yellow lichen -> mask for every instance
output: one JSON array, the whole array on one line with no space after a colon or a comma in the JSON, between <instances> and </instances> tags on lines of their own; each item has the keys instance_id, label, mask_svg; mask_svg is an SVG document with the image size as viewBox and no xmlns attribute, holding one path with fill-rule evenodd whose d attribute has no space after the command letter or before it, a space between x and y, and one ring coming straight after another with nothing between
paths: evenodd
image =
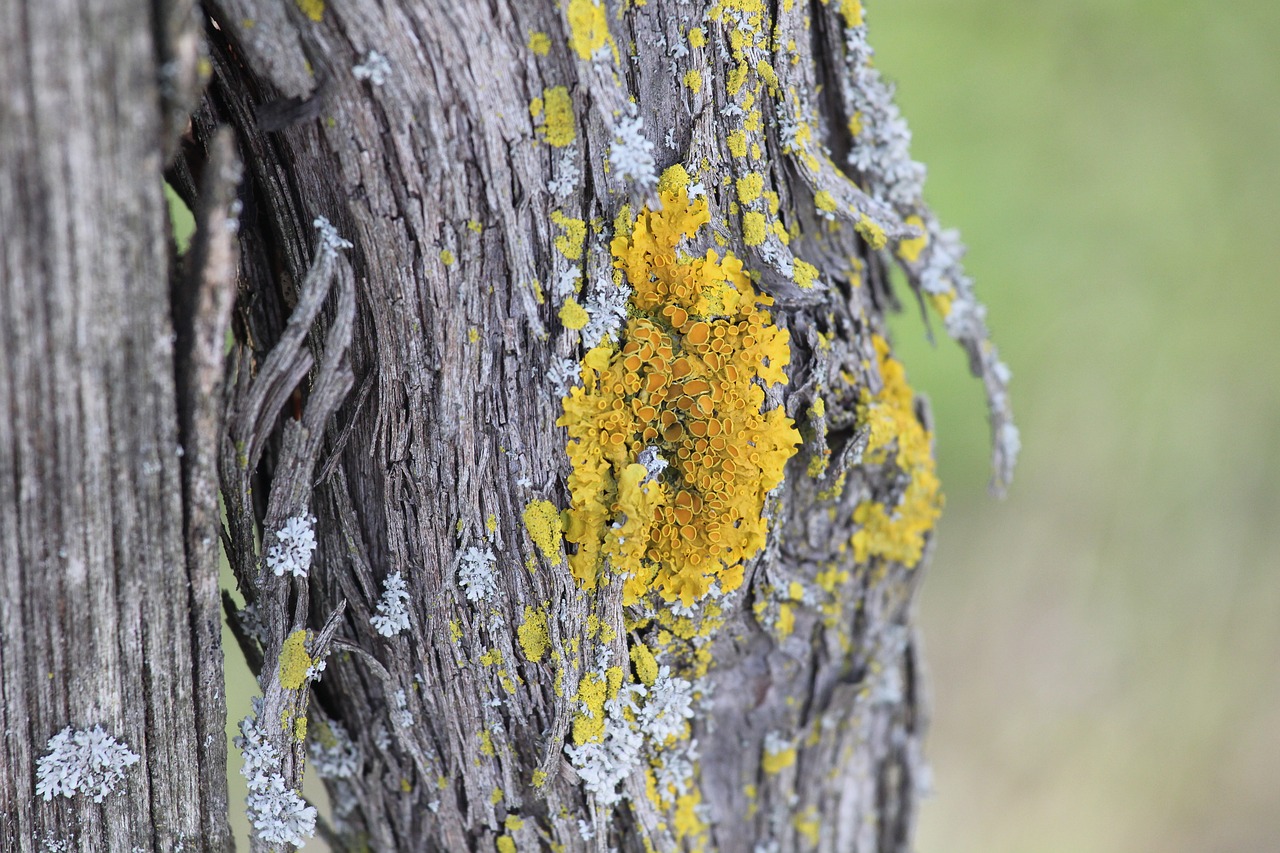
<instances>
[{"instance_id":1,"label":"yellow lichen","mask_svg":"<svg viewBox=\"0 0 1280 853\"><path fill-rule=\"evenodd\" d=\"M691 69L683 76L683 85L696 94L701 92L703 81L701 73L695 69Z\"/></svg>"},{"instance_id":2,"label":"yellow lichen","mask_svg":"<svg viewBox=\"0 0 1280 853\"><path fill-rule=\"evenodd\" d=\"M797 258L793 264L793 279L799 287L806 288L811 288L818 277L819 273L815 266Z\"/></svg>"},{"instance_id":3,"label":"yellow lichen","mask_svg":"<svg viewBox=\"0 0 1280 853\"><path fill-rule=\"evenodd\" d=\"M815 806L811 805L793 817L792 824L799 834L804 837L810 847L816 847L820 840L820 819Z\"/></svg>"},{"instance_id":4,"label":"yellow lichen","mask_svg":"<svg viewBox=\"0 0 1280 853\"><path fill-rule=\"evenodd\" d=\"M544 115L539 131L543 139L549 144L555 147L564 147L574 142L576 135L572 99L565 85L544 89L542 98L535 98L530 107L531 114L535 120Z\"/></svg>"},{"instance_id":5,"label":"yellow lichen","mask_svg":"<svg viewBox=\"0 0 1280 853\"><path fill-rule=\"evenodd\" d=\"M599 742L603 740L605 719L604 704L606 700L606 683L596 673L588 673L582 677L578 686L577 699L585 707L575 715L572 726L573 740L576 744L584 744L590 742Z\"/></svg>"},{"instance_id":6,"label":"yellow lichen","mask_svg":"<svg viewBox=\"0 0 1280 853\"><path fill-rule=\"evenodd\" d=\"M743 239L746 245L755 246L763 243L766 236L766 223L764 214L756 211L748 211L743 216Z\"/></svg>"},{"instance_id":7,"label":"yellow lichen","mask_svg":"<svg viewBox=\"0 0 1280 853\"><path fill-rule=\"evenodd\" d=\"M313 21L320 22L323 18L325 7L323 0L296 0L296 4L301 11L309 18Z\"/></svg>"},{"instance_id":8,"label":"yellow lichen","mask_svg":"<svg viewBox=\"0 0 1280 853\"><path fill-rule=\"evenodd\" d=\"M887 237L882 227L877 224L864 213L855 227L857 231L863 238L871 249L876 250L883 249L887 242Z\"/></svg>"},{"instance_id":9,"label":"yellow lichen","mask_svg":"<svg viewBox=\"0 0 1280 853\"><path fill-rule=\"evenodd\" d=\"M603 557L625 578L624 601L629 604L654 589L666 600L689 604L703 597L715 579L726 592L741 586L743 563L763 547L768 527L762 513L765 495L781 481L785 464L801 439L781 407L764 411L764 384L785 383L790 354L788 333L774 325L767 309L773 299L756 293L738 258L709 250L704 257L688 257L676 247L710 221L705 199L692 200L681 190L661 193L662 210L642 210L627 234L616 235L610 249L632 288L631 315L616 345L599 346L587 353L581 365L582 384L563 399L564 413L557 423L568 428L572 505L567 514L566 539L578 547L569 560L572 573L584 587L594 590ZM655 478L636 458L651 446L671 467Z\"/></svg>"},{"instance_id":10,"label":"yellow lichen","mask_svg":"<svg viewBox=\"0 0 1280 853\"><path fill-rule=\"evenodd\" d=\"M931 447L932 438L915 415L913 394L901 363L890 356L888 343L882 336L874 335L873 341L883 388L873 396L864 388L858 418L871 429L864 458L872 465L892 463L909 478L896 506L890 508L878 501L864 500L855 508L853 519L859 527L852 540L856 561L863 562L874 556L892 560L913 568L921 558L925 536L934 526L941 513L943 502Z\"/></svg>"},{"instance_id":11,"label":"yellow lichen","mask_svg":"<svg viewBox=\"0 0 1280 853\"><path fill-rule=\"evenodd\" d=\"M746 138L744 132L740 130L734 130L727 135L726 142L733 157L745 157L747 152Z\"/></svg>"},{"instance_id":12,"label":"yellow lichen","mask_svg":"<svg viewBox=\"0 0 1280 853\"><path fill-rule=\"evenodd\" d=\"M480 744L480 750L483 755L491 757L496 755L495 749L490 732L486 729L481 731L478 737Z\"/></svg>"},{"instance_id":13,"label":"yellow lichen","mask_svg":"<svg viewBox=\"0 0 1280 853\"><path fill-rule=\"evenodd\" d=\"M495 842L495 846L497 853L517 853L517 846L515 840L508 835L500 835Z\"/></svg>"},{"instance_id":14,"label":"yellow lichen","mask_svg":"<svg viewBox=\"0 0 1280 853\"><path fill-rule=\"evenodd\" d=\"M567 13L571 32L570 44L581 60L589 60L605 45L612 42L607 25L606 12L603 4L598 5L592 0L570 0Z\"/></svg>"},{"instance_id":15,"label":"yellow lichen","mask_svg":"<svg viewBox=\"0 0 1280 853\"><path fill-rule=\"evenodd\" d=\"M548 617L546 612L526 605L524 609L524 621L517 629L517 637L526 658L533 662L540 662L545 655L550 645L550 640L548 628Z\"/></svg>"},{"instance_id":16,"label":"yellow lichen","mask_svg":"<svg viewBox=\"0 0 1280 853\"><path fill-rule=\"evenodd\" d=\"M846 27L851 28L860 26L863 22L863 12L860 0L841 0L839 9L840 13L844 19Z\"/></svg>"},{"instance_id":17,"label":"yellow lichen","mask_svg":"<svg viewBox=\"0 0 1280 853\"><path fill-rule=\"evenodd\" d=\"M752 172L736 180L736 188L738 201L744 205L750 204L760 198L763 188L763 175L758 172Z\"/></svg>"},{"instance_id":18,"label":"yellow lichen","mask_svg":"<svg viewBox=\"0 0 1280 853\"><path fill-rule=\"evenodd\" d=\"M528 535L546 559L554 565L562 564L561 549L562 527L560 513L549 500L536 500L529 503L521 515Z\"/></svg>"},{"instance_id":19,"label":"yellow lichen","mask_svg":"<svg viewBox=\"0 0 1280 853\"><path fill-rule=\"evenodd\" d=\"M451 266L455 261L454 253L448 249L444 249L440 251L439 256L442 263L446 266Z\"/></svg>"},{"instance_id":20,"label":"yellow lichen","mask_svg":"<svg viewBox=\"0 0 1280 853\"><path fill-rule=\"evenodd\" d=\"M293 690L301 689L306 680L307 671L316 663L306 650L307 633L305 629L299 629L288 636L282 644L279 660L279 676L281 685L284 689Z\"/></svg>"},{"instance_id":21,"label":"yellow lichen","mask_svg":"<svg viewBox=\"0 0 1280 853\"><path fill-rule=\"evenodd\" d=\"M559 316L562 323L567 329L579 330L585 327L590 319L586 310L572 297L568 297L562 307Z\"/></svg>"},{"instance_id":22,"label":"yellow lichen","mask_svg":"<svg viewBox=\"0 0 1280 853\"><path fill-rule=\"evenodd\" d=\"M905 224L914 226L922 232L920 237L903 239L898 242L897 254L903 259L910 263L915 263L928 242L928 236L925 230L923 221L920 216L912 215L904 219Z\"/></svg>"},{"instance_id":23,"label":"yellow lichen","mask_svg":"<svg viewBox=\"0 0 1280 853\"><path fill-rule=\"evenodd\" d=\"M586 234L586 224L584 220L567 217L559 210L551 212L551 219L563 232L554 239L554 245L565 257L571 260L581 260Z\"/></svg>"},{"instance_id":24,"label":"yellow lichen","mask_svg":"<svg viewBox=\"0 0 1280 853\"><path fill-rule=\"evenodd\" d=\"M762 769L769 774L775 774L795 764L797 753L793 746L772 752L766 751L762 758Z\"/></svg>"},{"instance_id":25,"label":"yellow lichen","mask_svg":"<svg viewBox=\"0 0 1280 853\"><path fill-rule=\"evenodd\" d=\"M549 51L551 42L548 34L540 31L534 31L530 33L527 44L530 50L537 55L542 56L546 56Z\"/></svg>"},{"instance_id":26,"label":"yellow lichen","mask_svg":"<svg viewBox=\"0 0 1280 853\"><path fill-rule=\"evenodd\" d=\"M657 184L657 192L662 193L674 193L687 188L691 180L689 174L682 164L676 163L664 170ZM626 234L630 234L629 228Z\"/></svg>"},{"instance_id":27,"label":"yellow lichen","mask_svg":"<svg viewBox=\"0 0 1280 853\"><path fill-rule=\"evenodd\" d=\"M542 788L545 784L549 776L545 770L537 769L532 772L531 783L536 790Z\"/></svg>"},{"instance_id":28,"label":"yellow lichen","mask_svg":"<svg viewBox=\"0 0 1280 853\"><path fill-rule=\"evenodd\" d=\"M690 28L688 35L688 41L690 46L695 48L704 47L706 43L706 36L704 31L700 28Z\"/></svg>"},{"instance_id":29,"label":"yellow lichen","mask_svg":"<svg viewBox=\"0 0 1280 853\"><path fill-rule=\"evenodd\" d=\"M777 634L781 639L790 636L794 630L794 611L792 605L786 603L779 605L779 611L775 629Z\"/></svg>"},{"instance_id":30,"label":"yellow lichen","mask_svg":"<svg viewBox=\"0 0 1280 853\"><path fill-rule=\"evenodd\" d=\"M486 666L493 666L502 663L502 652L496 647L487 651L479 658L479 662Z\"/></svg>"},{"instance_id":31,"label":"yellow lichen","mask_svg":"<svg viewBox=\"0 0 1280 853\"><path fill-rule=\"evenodd\" d=\"M495 788L491 793L490 798L491 805L496 805L502 801L504 797L503 789L499 788Z\"/></svg>"},{"instance_id":32,"label":"yellow lichen","mask_svg":"<svg viewBox=\"0 0 1280 853\"><path fill-rule=\"evenodd\" d=\"M479 330L475 327L469 327L467 335L469 343L477 343L480 339L480 335Z\"/></svg>"},{"instance_id":33,"label":"yellow lichen","mask_svg":"<svg viewBox=\"0 0 1280 853\"><path fill-rule=\"evenodd\" d=\"M645 645L641 643L634 643L629 650L629 656L635 669L637 676L644 685L652 685L657 679L659 668L652 651Z\"/></svg>"},{"instance_id":34,"label":"yellow lichen","mask_svg":"<svg viewBox=\"0 0 1280 853\"><path fill-rule=\"evenodd\" d=\"M827 212L833 212L837 210L837 205L831 193L826 190L819 190L814 197L815 205L819 210Z\"/></svg>"}]
</instances>

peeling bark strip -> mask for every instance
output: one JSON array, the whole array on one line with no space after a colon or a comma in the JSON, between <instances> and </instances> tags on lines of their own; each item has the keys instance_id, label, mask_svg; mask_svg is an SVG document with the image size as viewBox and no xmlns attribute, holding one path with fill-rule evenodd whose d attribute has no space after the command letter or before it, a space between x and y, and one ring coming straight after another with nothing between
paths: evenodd
<instances>
[{"instance_id":1,"label":"peeling bark strip","mask_svg":"<svg viewBox=\"0 0 1280 853\"><path fill-rule=\"evenodd\" d=\"M198 98L200 22L191 3L53 2L0 4L0 224L0 733L0 850L222 850L229 841L226 808L223 687L217 601L217 492L208 477L221 429L204 397L221 382L225 299L219 290L231 245L215 233L227 216L226 179L209 181L202 239L209 265L181 279L172 261L161 170ZM226 156L210 160L233 172Z\"/></svg>"}]
</instances>

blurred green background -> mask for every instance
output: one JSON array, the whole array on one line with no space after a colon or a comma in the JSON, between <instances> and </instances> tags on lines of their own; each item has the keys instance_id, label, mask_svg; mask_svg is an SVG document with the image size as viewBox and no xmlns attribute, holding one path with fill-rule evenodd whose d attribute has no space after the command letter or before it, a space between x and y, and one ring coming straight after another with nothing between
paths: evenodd
<instances>
[{"instance_id":1,"label":"blurred green background","mask_svg":"<svg viewBox=\"0 0 1280 853\"><path fill-rule=\"evenodd\" d=\"M1280 5L1273 2L1019 2L898 0L873 3L867 16L881 71L899 83L899 102L915 133L914 154L931 170L926 193L946 225L960 228L997 343L1015 374L1013 393L1025 445L1016 481L1005 503L986 497L988 439L980 388L949 341L930 349L916 316L898 318L895 341L913 383L934 402L940 467L949 502L920 602L934 709L929 745L936 793L924 804L918 838L919 853L1170 853L1280 850L1280 588L1273 569L1280 564L1280 450L1280 358L1271 339L1280 325L1280 240L1272 234L1280 221ZM244 667L228 636L228 676L234 685ZM248 713L247 694L232 689L230 720ZM243 779L232 773L232 802L243 803Z\"/></svg>"},{"instance_id":2,"label":"blurred green background","mask_svg":"<svg viewBox=\"0 0 1280 853\"><path fill-rule=\"evenodd\" d=\"M941 473L949 501L920 603L934 705L929 750L936 794L924 804L917 845L921 853L1280 850L1280 514L1280 361L1273 338L1280 329L1280 163L1280 4L1273 2L959 2L900 0L871 4L867 19L880 70L899 83L898 100L915 133L912 153L930 167L926 194L946 224L961 228L995 339L1014 372L1013 398L1024 441L1022 460L1007 502L985 497L987 427L978 383L968 377L959 349L944 340L932 351L916 317L899 318L895 340L912 380L934 402Z\"/></svg>"}]
</instances>

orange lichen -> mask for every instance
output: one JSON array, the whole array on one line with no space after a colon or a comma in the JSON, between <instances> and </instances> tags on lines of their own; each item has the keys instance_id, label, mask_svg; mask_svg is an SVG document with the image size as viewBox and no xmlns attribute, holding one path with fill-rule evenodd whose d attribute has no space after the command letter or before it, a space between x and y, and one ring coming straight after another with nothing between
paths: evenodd
<instances>
[{"instance_id":1,"label":"orange lichen","mask_svg":"<svg viewBox=\"0 0 1280 853\"><path fill-rule=\"evenodd\" d=\"M876 557L892 560L913 568L921 559L925 536L933 527L941 513L943 502L931 447L931 437L914 413L914 393L907 383L902 364L890 356L888 341L876 334L873 339L883 388L873 396L864 388L858 418L871 429L864 458L871 465L892 463L910 479L894 508L873 500L864 500L854 510L853 521L860 526L852 540L856 560L860 562Z\"/></svg>"},{"instance_id":2,"label":"orange lichen","mask_svg":"<svg viewBox=\"0 0 1280 853\"><path fill-rule=\"evenodd\" d=\"M764 384L785 383L790 354L788 332L772 323L769 296L756 293L738 258L708 250L704 257L688 256L676 248L710 221L705 199L690 200L684 187L659 193L662 210L644 210L611 243L615 263L632 287L632 315L615 346L598 346L585 355L581 368L582 384L563 399L564 413L557 423L568 428L572 505L567 514L566 539L578 548L569 559L572 573L585 588L594 589L604 561L625 577L624 602L632 603L653 589L665 600L689 604L703 597L716 579L724 592L736 589L742 582L743 562L763 549L768 526L762 514L766 494L781 482L785 462L794 454L801 437L780 407L764 411ZM671 466L662 474L652 474L637 458L651 447Z\"/></svg>"}]
</instances>

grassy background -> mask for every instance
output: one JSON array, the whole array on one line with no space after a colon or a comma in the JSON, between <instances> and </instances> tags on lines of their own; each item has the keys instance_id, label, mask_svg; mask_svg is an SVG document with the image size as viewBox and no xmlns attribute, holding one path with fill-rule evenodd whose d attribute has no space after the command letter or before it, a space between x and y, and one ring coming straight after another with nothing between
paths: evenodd
<instances>
[{"instance_id":1,"label":"grassy background","mask_svg":"<svg viewBox=\"0 0 1280 853\"><path fill-rule=\"evenodd\" d=\"M1275 767L1280 761L1280 533L1280 403L1277 350L1280 199L1280 5L1270 2L1011 2L898 0L873 4L868 19L880 69L899 83L899 101L915 133L913 153L930 167L927 195L946 223L962 228L995 336L1015 374L1013 393L1026 448L1010 498L1001 504L984 497L986 430L980 390L953 344L929 349L917 319L901 317L895 337L913 382L935 403L941 474L950 500L921 605L935 701L930 749L936 793L922 808L920 853L1027 851L1246 851L1275 849L1280 828Z\"/></svg>"},{"instance_id":2,"label":"grassy background","mask_svg":"<svg viewBox=\"0 0 1280 853\"><path fill-rule=\"evenodd\" d=\"M1274 848L1280 825L1274 780L1280 757L1280 533L1280 472L1277 331L1280 203L1280 3L1086 0L1077 3L898 0L873 4L868 16L881 70L900 83L899 101L915 132L914 155L930 166L928 196L947 224L961 227L998 344L1015 373L1014 398L1026 447L1010 498L1001 504L985 497L987 437L980 390L954 345L927 346L917 318L900 318L895 341L915 385L934 401L941 471L949 502L921 605L935 707L931 739L935 794L923 807L920 853L1253 851ZM247 676L228 636L231 721L248 713ZM232 802L243 803L243 780L232 772Z\"/></svg>"}]
</instances>

